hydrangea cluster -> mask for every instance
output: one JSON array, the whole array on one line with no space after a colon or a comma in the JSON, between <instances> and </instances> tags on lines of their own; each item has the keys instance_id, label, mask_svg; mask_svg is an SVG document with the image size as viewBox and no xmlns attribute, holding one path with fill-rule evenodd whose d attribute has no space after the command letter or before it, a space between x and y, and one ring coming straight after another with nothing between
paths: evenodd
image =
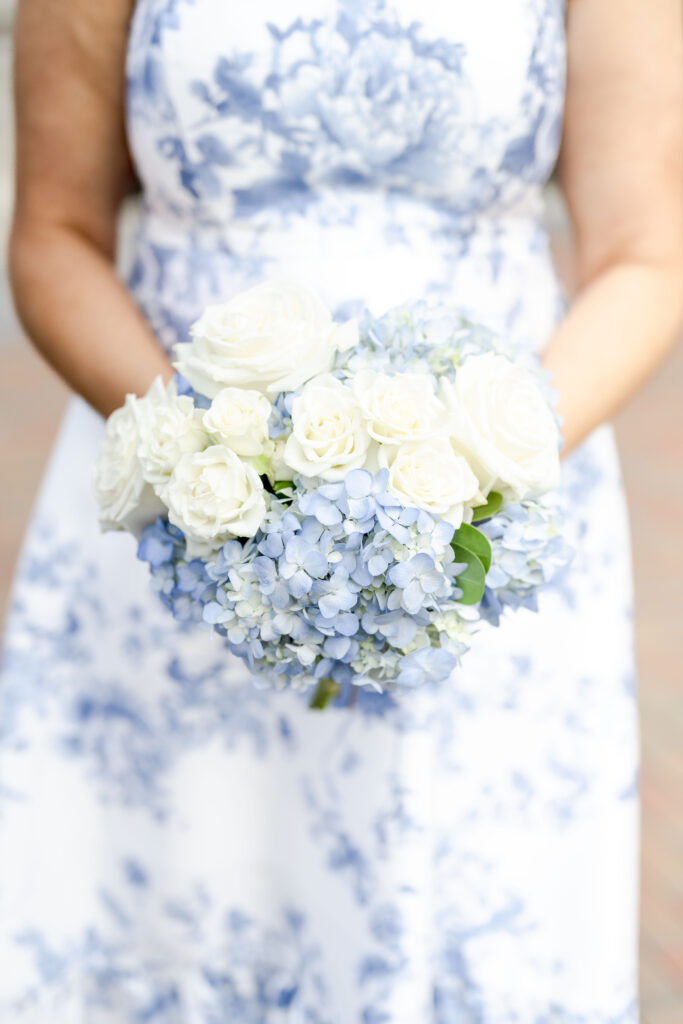
<instances>
[{"instance_id":1,"label":"hydrangea cluster","mask_svg":"<svg viewBox=\"0 0 683 1024\"><path fill-rule=\"evenodd\" d=\"M492 549L492 564L487 576L485 589L479 609L481 618L497 626L505 609L524 607L536 612L538 591L570 563L573 553L562 537L562 512L557 501L544 499L508 505L495 516L480 525L480 529L489 539Z\"/></svg>"},{"instance_id":2,"label":"hydrangea cluster","mask_svg":"<svg viewBox=\"0 0 683 1024\"><path fill-rule=\"evenodd\" d=\"M359 324L359 344L348 352L342 353L337 357L337 365L343 373L351 377L364 365L383 372L392 373L420 370L431 373L438 377L451 372L470 355L487 352L510 355L510 347L505 340L484 326L472 322L459 311L420 301L395 307L379 318L374 318L365 310Z\"/></svg>"},{"instance_id":3,"label":"hydrangea cluster","mask_svg":"<svg viewBox=\"0 0 683 1024\"><path fill-rule=\"evenodd\" d=\"M550 408L554 408L556 395L550 384L550 373L542 369L534 352L528 345L517 343L472 320L463 313L450 307L420 300L393 308L380 317L375 318L366 310L359 321L359 343L352 349L337 355L336 364L341 377L352 378L362 368L368 366L386 373L425 371L439 379L450 375L470 357L488 353L503 356L532 373Z\"/></svg>"},{"instance_id":4,"label":"hydrangea cluster","mask_svg":"<svg viewBox=\"0 0 683 1024\"><path fill-rule=\"evenodd\" d=\"M183 560L183 534L161 517L143 530L138 555L150 565L154 587L178 619L204 622L226 638L232 651L245 661L263 684L290 685L328 679L340 686L350 682L378 689L412 687L448 676L466 646L475 611L459 602L458 572L465 566L456 562L451 542L453 527L421 510L401 506L386 490L387 470L375 474L359 468L338 483L323 485L288 502L274 498L261 532L246 543L227 541L211 561Z\"/></svg>"},{"instance_id":5,"label":"hydrangea cluster","mask_svg":"<svg viewBox=\"0 0 683 1024\"><path fill-rule=\"evenodd\" d=\"M505 607L533 607L537 591L570 556L561 538L561 516L552 495L559 481L559 431L546 378L534 356L514 354L502 339L455 311L419 302L393 309L381 317L336 324L318 296L302 286L274 282L258 286L206 311L192 329L192 342L178 347L176 367L181 375L166 388L159 379L142 399L131 395L109 419L94 479L104 529L127 529L139 537L139 557L150 565L153 587L177 619L216 631L253 672L256 686L314 686L312 706L317 707L354 687L383 692L407 690L448 678L482 623L497 624Z\"/></svg>"}]
</instances>

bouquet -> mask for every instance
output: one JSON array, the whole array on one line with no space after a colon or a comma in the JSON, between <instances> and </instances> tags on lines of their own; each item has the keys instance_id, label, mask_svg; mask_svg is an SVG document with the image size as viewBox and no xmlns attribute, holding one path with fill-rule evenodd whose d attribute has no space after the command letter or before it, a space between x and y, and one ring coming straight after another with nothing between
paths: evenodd
<instances>
[{"instance_id":1,"label":"bouquet","mask_svg":"<svg viewBox=\"0 0 683 1024\"><path fill-rule=\"evenodd\" d=\"M310 686L312 708L345 698L358 686L395 692L448 678L467 648L472 634L484 621L496 625L506 607L535 607L537 591L570 556L562 538L558 500L560 434L545 376L534 356L515 356L504 340L454 310L419 302L337 324L316 293L298 284L274 280L256 286L208 309L191 328L191 340L176 347L177 376L166 387L159 377L144 397L127 396L125 405L109 416L93 480L103 529L129 530L139 538L138 557L150 565L152 586L176 618L214 630L253 672L255 685Z\"/></svg>"}]
</instances>

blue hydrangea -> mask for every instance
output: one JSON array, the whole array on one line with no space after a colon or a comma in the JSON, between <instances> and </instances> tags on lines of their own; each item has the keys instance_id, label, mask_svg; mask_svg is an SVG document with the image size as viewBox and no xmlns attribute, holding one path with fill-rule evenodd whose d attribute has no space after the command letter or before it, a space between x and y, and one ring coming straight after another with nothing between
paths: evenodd
<instances>
[{"instance_id":1,"label":"blue hydrangea","mask_svg":"<svg viewBox=\"0 0 683 1024\"><path fill-rule=\"evenodd\" d=\"M536 612L538 590L560 572L571 560L572 552L561 537L562 511L554 498L508 505L480 527L492 544L492 565L487 577L487 585L480 606L481 618L497 626L504 609L526 608Z\"/></svg>"},{"instance_id":2,"label":"blue hydrangea","mask_svg":"<svg viewBox=\"0 0 683 1024\"><path fill-rule=\"evenodd\" d=\"M457 656L445 647L423 647L402 657L399 662L399 674L397 678L397 685L409 688L415 688L426 683L437 683L448 677L457 664Z\"/></svg>"}]
</instances>

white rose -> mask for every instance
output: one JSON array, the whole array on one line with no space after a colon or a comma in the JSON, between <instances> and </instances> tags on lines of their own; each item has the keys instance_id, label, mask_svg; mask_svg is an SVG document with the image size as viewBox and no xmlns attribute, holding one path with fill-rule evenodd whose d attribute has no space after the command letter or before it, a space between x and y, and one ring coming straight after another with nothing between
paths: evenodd
<instances>
[{"instance_id":1,"label":"white rose","mask_svg":"<svg viewBox=\"0 0 683 1024\"><path fill-rule=\"evenodd\" d=\"M370 370L361 370L354 379L353 387L367 423L368 432L378 443L399 444L404 441L424 439L433 436L439 422L446 410L435 394L435 379L430 374L414 372L402 373L392 376Z\"/></svg>"},{"instance_id":2,"label":"white rose","mask_svg":"<svg viewBox=\"0 0 683 1024\"><path fill-rule=\"evenodd\" d=\"M317 477L330 482L341 480L350 470L364 465L370 442L359 405L351 389L327 373L309 381L292 404L292 433L287 441L284 452L284 460L291 469L308 477Z\"/></svg>"},{"instance_id":3,"label":"white rose","mask_svg":"<svg viewBox=\"0 0 683 1024\"><path fill-rule=\"evenodd\" d=\"M263 454L268 436L268 422L272 409L270 401L258 391L235 388L224 388L215 396L209 409L204 413L203 422L206 429L221 443L229 447L239 455L253 457Z\"/></svg>"},{"instance_id":4,"label":"white rose","mask_svg":"<svg viewBox=\"0 0 683 1024\"><path fill-rule=\"evenodd\" d=\"M139 435L138 456L144 478L152 485L159 496L163 498L165 488L176 465L183 455L202 450L211 443L201 421L201 411L197 410L191 397L178 395L174 380L165 388L160 376L154 382L145 397L135 401L133 407Z\"/></svg>"},{"instance_id":5,"label":"white rose","mask_svg":"<svg viewBox=\"0 0 683 1024\"><path fill-rule=\"evenodd\" d=\"M287 480L291 474L291 468L287 463L285 459L286 440L285 437L278 437L273 442L272 450L269 453L268 461L269 463L268 475L273 482L282 481Z\"/></svg>"},{"instance_id":6,"label":"white rose","mask_svg":"<svg viewBox=\"0 0 683 1024\"><path fill-rule=\"evenodd\" d=\"M135 408L138 401L133 395L128 395L125 404L110 415L106 423L104 435L93 471L93 491L99 505L99 519L102 530L128 530L135 534L166 510L144 477L138 456L139 436Z\"/></svg>"},{"instance_id":7,"label":"white rose","mask_svg":"<svg viewBox=\"0 0 683 1024\"><path fill-rule=\"evenodd\" d=\"M315 292L299 284L275 281L260 284L236 295L226 304L210 306L191 329L192 342L176 346L176 368L198 392L212 398L226 385L272 393L295 390L312 377L331 369L336 351L347 349L358 341L357 323L352 320L340 325L335 324L329 311Z\"/></svg>"},{"instance_id":8,"label":"white rose","mask_svg":"<svg viewBox=\"0 0 683 1024\"><path fill-rule=\"evenodd\" d=\"M188 454L182 457L171 476L166 493L169 520L184 532L187 542L190 557L205 555L218 548L229 538L254 536L263 521L266 509L262 482L254 469L243 462L235 452L222 445L213 445L201 452Z\"/></svg>"},{"instance_id":9,"label":"white rose","mask_svg":"<svg viewBox=\"0 0 683 1024\"><path fill-rule=\"evenodd\" d=\"M484 495L493 490L501 492L506 499L518 501L532 495L538 495L557 487L560 481L559 432L555 419L533 374L500 355L488 353L468 358L457 371L455 381L442 381L442 395L449 411L449 432L455 448L466 456L478 477Z\"/></svg>"},{"instance_id":10,"label":"white rose","mask_svg":"<svg viewBox=\"0 0 683 1024\"><path fill-rule=\"evenodd\" d=\"M388 488L405 506L423 509L447 521L457 528L462 524L468 503L476 499L479 493L479 484L466 459L456 454L447 438L437 437L415 442L404 443L396 449L380 448L380 462L389 468Z\"/></svg>"}]
</instances>

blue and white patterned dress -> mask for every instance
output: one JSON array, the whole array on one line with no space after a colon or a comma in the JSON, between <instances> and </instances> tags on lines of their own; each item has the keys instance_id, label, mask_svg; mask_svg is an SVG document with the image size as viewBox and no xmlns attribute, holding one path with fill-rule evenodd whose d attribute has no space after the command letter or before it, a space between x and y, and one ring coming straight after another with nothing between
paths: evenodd
<instances>
[{"instance_id":1,"label":"blue and white patterned dress","mask_svg":"<svg viewBox=\"0 0 683 1024\"><path fill-rule=\"evenodd\" d=\"M312 713L301 693L260 691L214 637L176 624L152 595L130 536L98 534L89 478L102 422L78 400L69 411L42 489L20 563L8 629L2 684L0 748L0 1019L3 1024L187 1024L632 1024L636 1021L637 727L633 672L627 523L611 431L602 427L564 466L564 485L575 564L540 600L540 613L518 612L498 630L483 629L462 669L440 686L394 700L361 694L356 705ZM563 0L250 0L137 0L131 27L127 67L129 140L145 195L129 286L163 346L182 340L201 308L267 276L299 277L314 286L337 314L350 315L366 302L375 314L410 297L452 301L527 345L543 346L564 308L543 225L541 191L556 159L563 103Z\"/></svg>"}]
</instances>

